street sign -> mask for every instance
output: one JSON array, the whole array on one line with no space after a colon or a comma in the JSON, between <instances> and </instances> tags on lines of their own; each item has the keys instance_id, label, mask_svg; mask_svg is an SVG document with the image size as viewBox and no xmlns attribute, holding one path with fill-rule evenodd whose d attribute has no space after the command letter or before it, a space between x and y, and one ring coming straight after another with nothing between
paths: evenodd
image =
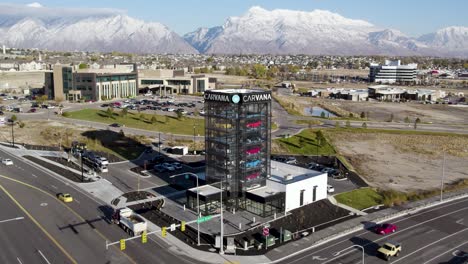
<instances>
[{"instance_id":1,"label":"street sign","mask_svg":"<svg viewBox=\"0 0 468 264\"><path fill-rule=\"evenodd\" d=\"M121 239L120 242L120 250L122 251L126 249L125 239Z\"/></svg>"},{"instance_id":2,"label":"street sign","mask_svg":"<svg viewBox=\"0 0 468 264\"><path fill-rule=\"evenodd\" d=\"M141 239L142 237L142 243L147 243L147 231L144 231L142 234Z\"/></svg>"},{"instance_id":3,"label":"street sign","mask_svg":"<svg viewBox=\"0 0 468 264\"><path fill-rule=\"evenodd\" d=\"M176 225L175 224L171 224L170 229L170 231L175 231L176 227Z\"/></svg>"},{"instance_id":4,"label":"street sign","mask_svg":"<svg viewBox=\"0 0 468 264\"><path fill-rule=\"evenodd\" d=\"M212 219L212 216L210 215L202 217L201 217L197 219L197 223L202 223L208 221Z\"/></svg>"},{"instance_id":5,"label":"street sign","mask_svg":"<svg viewBox=\"0 0 468 264\"><path fill-rule=\"evenodd\" d=\"M269 228L268 227L264 227L263 230L263 234L264 236L268 236L269 234Z\"/></svg>"}]
</instances>

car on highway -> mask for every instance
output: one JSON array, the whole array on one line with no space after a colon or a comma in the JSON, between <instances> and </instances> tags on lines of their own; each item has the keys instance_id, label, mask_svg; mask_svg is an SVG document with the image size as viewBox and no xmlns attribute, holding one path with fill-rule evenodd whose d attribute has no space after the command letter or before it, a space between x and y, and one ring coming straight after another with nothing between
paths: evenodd
<instances>
[{"instance_id":1,"label":"car on highway","mask_svg":"<svg viewBox=\"0 0 468 264\"><path fill-rule=\"evenodd\" d=\"M400 243L392 242L386 242L379 248L376 255L383 258L387 261L388 261L392 258L390 257L398 257L401 252L402 247Z\"/></svg>"},{"instance_id":2,"label":"car on highway","mask_svg":"<svg viewBox=\"0 0 468 264\"><path fill-rule=\"evenodd\" d=\"M113 124L108 125L111 127L119 127L123 126L117 123L113 123Z\"/></svg>"},{"instance_id":3,"label":"car on highway","mask_svg":"<svg viewBox=\"0 0 468 264\"><path fill-rule=\"evenodd\" d=\"M374 230L377 234L381 234L384 235L390 233L394 233L397 229L396 225L388 223L382 223L384 224L377 225Z\"/></svg>"},{"instance_id":4,"label":"car on highway","mask_svg":"<svg viewBox=\"0 0 468 264\"><path fill-rule=\"evenodd\" d=\"M2 159L2 164L7 165L13 165L13 161L11 159L5 158L6 159Z\"/></svg>"},{"instance_id":5,"label":"car on highway","mask_svg":"<svg viewBox=\"0 0 468 264\"><path fill-rule=\"evenodd\" d=\"M73 197L69 194L67 193L58 193L57 196L58 199L66 203L68 203L73 201Z\"/></svg>"}]
</instances>

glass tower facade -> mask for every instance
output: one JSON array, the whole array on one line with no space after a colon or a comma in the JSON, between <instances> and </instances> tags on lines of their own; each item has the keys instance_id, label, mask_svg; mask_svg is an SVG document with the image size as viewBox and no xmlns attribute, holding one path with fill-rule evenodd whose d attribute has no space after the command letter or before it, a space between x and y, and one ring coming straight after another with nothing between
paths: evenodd
<instances>
[{"instance_id":1,"label":"glass tower facade","mask_svg":"<svg viewBox=\"0 0 468 264\"><path fill-rule=\"evenodd\" d=\"M246 191L261 187L266 185L266 179L270 176L271 126L271 91L251 89L230 89L228 90L215 90L205 91L205 120L206 176L207 183L209 184L222 182L222 188L226 194L226 204L228 208L245 208L246 196Z\"/></svg>"}]
</instances>

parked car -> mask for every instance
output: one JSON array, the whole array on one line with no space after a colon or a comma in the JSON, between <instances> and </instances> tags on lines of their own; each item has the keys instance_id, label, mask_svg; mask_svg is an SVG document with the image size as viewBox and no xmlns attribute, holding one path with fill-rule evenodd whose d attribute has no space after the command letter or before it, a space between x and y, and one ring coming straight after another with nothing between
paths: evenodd
<instances>
[{"instance_id":1,"label":"parked car","mask_svg":"<svg viewBox=\"0 0 468 264\"><path fill-rule=\"evenodd\" d=\"M164 172L166 171L165 167L161 164L158 164L154 166L154 170L158 172Z\"/></svg>"},{"instance_id":2,"label":"parked car","mask_svg":"<svg viewBox=\"0 0 468 264\"><path fill-rule=\"evenodd\" d=\"M73 197L69 194L67 193L58 193L57 196L58 199L66 203L68 203L73 201Z\"/></svg>"},{"instance_id":3,"label":"parked car","mask_svg":"<svg viewBox=\"0 0 468 264\"><path fill-rule=\"evenodd\" d=\"M38 112L37 111L37 109L36 108L32 108L27 112L32 113Z\"/></svg>"},{"instance_id":4,"label":"parked car","mask_svg":"<svg viewBox=\"0 0 468 264\"><path fill-rule=\"evenodd\" d=\"M297 159L294 157L288 157L285 162L285 163L290 164L297 164Z\"/></svg>"},{"instance_id":5,"label":"parked car","mask_svg":"<svg viewBox=\"0 0 468 264\"><path fill-rule=\"evenodd\" d=\"M109 126L114 127L121 127L121 125L117 123L112 123L114 124L110 124Z\"/></svg>"},{"instance_id":6,"label":"parked car","mask_svg":"<svg viewBox=\"0 0 468 264\"><path fill-rule=\"evenodd\" d=\"M176 170L175 168L172 164L168 163L163 163L162 165L166 170L170 171L174 171Z\"/></svg>"},{"instance_id":7,"label":"parked car","mask_svg":"<svg viewBox=\"0 0 468 264\"><path fill-rule=\"evenodd\" d=\"M383 223L383 224L378 225L375 227L375 231L376 233L384 235L390 233L394 233L397 229L396 225L387 223Z\"/></svg>"},{"instance_id":8,"label":"parked car","mask_svg":"<svg viewBox=\"0 0 468 264\"><path fill-rule=\"evenodd\" d=\"M156 156L151 160L154 162L158 163L164 161L165 159L162 155L158 155Z\"/></svg>"},{"instance_id":9,"label":"parked car","mask_svg":"<svg viewBox=\"0 0 468 264\"><path fill-rule=\"evenodd\" d=\"M182 164L178 162L173 162L172 165L176 170L178 170L182 169Z\"/></svg>"},{"instance_id":10,"label":"parked car","mask_svg":"<svg viewBox=\"0 0 468 264\"><path fill-rule=\"evenodd\" d=\"M331 185L327 185L327 193L334 193L334 191L335 191L333 186Z\"/></svg>"},{"instance_id":11,"label":"parked car","mask_svg":"<svg viewBox=\"0 0 468 264\"><path fill-rule=\"evenodd\" d=\"M7 165L13 165L13 161L11 159L5 158L6 159L2 159L2 164Z\"/></svg>"},{"instance_id":12,"label":"parked car","mask_svg":"<svg viewBox=\"0 0 468 264\"><path fill-rule=\"evenodd\" d=\"M96 159L98 162L99 163L102 165L108 165L109 163L107 159L107 158L99 156L97 157L96 158Z\"/></svg>"}]
</instances>

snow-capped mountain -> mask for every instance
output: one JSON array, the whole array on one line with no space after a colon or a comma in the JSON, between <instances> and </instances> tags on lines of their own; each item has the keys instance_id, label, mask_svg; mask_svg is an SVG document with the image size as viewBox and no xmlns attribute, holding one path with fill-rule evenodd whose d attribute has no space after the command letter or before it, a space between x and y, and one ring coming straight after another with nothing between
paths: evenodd
<instances>
[{"instance_id":1,"label":"snow-capped mountain","mask_svg":"<svg viewBox=\"0 0 468 264\"><path fill-rule=\"evenodd\" d=\"M286 10L266 10L260 7L252 7L244 16L228 18L222 27L206 28L201 28L184 36L187 41L199 51L203 53L215 53L242 54L255 53L264 54L268 53L275 54L311 54L350 55L437 55L436 50L442 55L448 54L456 56L468 56L466 40L466 28L448 30L420 39L415 39L407 36L397 30L383 29L365 21L346 18L338 14L322 10L316 10L309 12Z\"/></svg>"},{"instance_id":2,"label":"snow-capped mountain","mask_svg":"<svg viewBox=\"0 0 468 264\"><path fill-rule=\"evenodd\" d=\"M162 24L153 22L149 23L129 17L123 13L110 10L104 10L100 12L93 10L63 9L46 8L37 3L25 6L19 14L13 7L11 12L5 11L5 4L0 5L0 27L0 42L8 46L20 48L33 48L69 51L73 50L88 51L102 51L106 52L113 51L144 53L198 53L194 48L178 35Z\"/></svg>"}]
</instances>

